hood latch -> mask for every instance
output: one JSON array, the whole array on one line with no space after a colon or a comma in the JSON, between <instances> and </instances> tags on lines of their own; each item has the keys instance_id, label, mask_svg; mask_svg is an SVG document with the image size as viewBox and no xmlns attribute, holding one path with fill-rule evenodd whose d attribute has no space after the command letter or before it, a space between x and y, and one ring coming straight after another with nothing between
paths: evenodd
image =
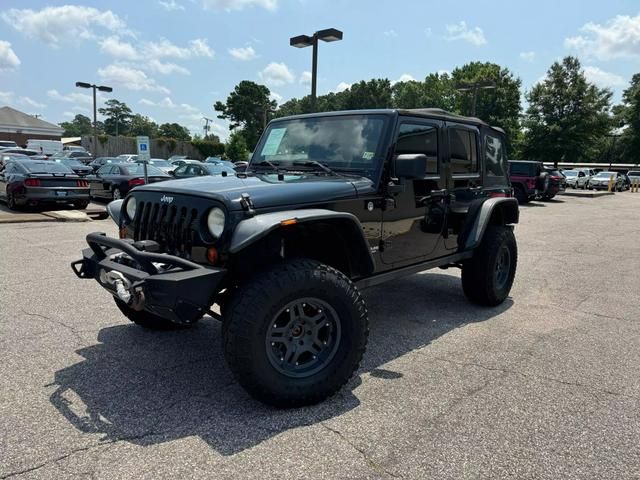
<instances>
[{"instance_id":1,"label":"hood latch","mask_svg":"<svg viewBox=\"0 0 640 480\"><path fill-rule=\"evenodd\" d=\"M243 209L251 216L255 215L255 212L254 205L251 198L249 193L242 193L240 203Z\"/></svg>"}]
</instances>

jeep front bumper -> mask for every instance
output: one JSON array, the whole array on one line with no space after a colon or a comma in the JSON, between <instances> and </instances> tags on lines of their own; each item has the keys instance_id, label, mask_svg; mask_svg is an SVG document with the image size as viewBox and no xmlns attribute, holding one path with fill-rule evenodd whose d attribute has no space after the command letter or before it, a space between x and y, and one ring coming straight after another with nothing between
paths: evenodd
<instances>
[{"instance_id":1,"label":"jeep front bumper","mask_svg":"<svg viewBox=\"0 0 640 480\"><path fill-rule=\"evenodd\" d=\"M109 237L102 233L91 233L86 237L89 248L83 250L83 258L70 264L74 272L80 278L93 278L105 289L135 310L144 310L177 323L190 323L208 312L226 274L226 270L222 268L206 267L176 256L143 250L147 245L135 243L131 240L121 240Z\"/></svg>"}]
</instances>

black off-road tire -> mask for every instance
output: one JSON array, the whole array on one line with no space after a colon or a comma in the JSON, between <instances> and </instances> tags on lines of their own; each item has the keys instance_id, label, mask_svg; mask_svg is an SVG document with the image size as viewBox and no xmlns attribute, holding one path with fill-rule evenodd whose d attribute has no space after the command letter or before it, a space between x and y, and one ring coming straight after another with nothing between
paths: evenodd
<instances>
[{"instance_id":1,"label":"black off-road tire","mask_svg":"<svg viewBox=\"0 0 640 480\"><path fill-rule=\"evenodd\" d=\"M123 314L132 322L144 328L152 330L174 330L184 328L189 326L198 321L197 320L189 324L178 324L166 319L150 313L146 311L138 311L131 308L119 299L114 297L115 304Z\"/></svg>"},{"instance_id":2,"label":"black off-road tire","mask_svg":"<svg viewBox=\"0 0 640 480\"><path fill-rule=\"evenodd\" d=\"M281 408L289 408L315 404L335 394L352 376L357 369L365 351L368 337L368 316L365 303L355 285L344 274L333 268L310 259L296 259L275 266L257 275L246 284L240 286L226 307L223 328L223 347L226 360L234 376L250 395L261 402ZM283 315L295 318L295 314L283 314L287 306L307 300L310 304L320 302L327 306L324 311L332 311L337 327L331 327L334 332L332 354L323 360L324 350L318 353L318 360L313 356L313 367L305 374L298 374L294 369L303 368L291 364L274 362L274 349L287 348L284 344L270 342L272 329ZM284 371L285 366L291 370Z\"/></svg>"},{"instance_id":3,"label":"black off-road tire","mask_svg":"<svg viewBox=\"0 0 640 480\"><path fill-rule=\"evenodd\" d=\"M80 202L75 202L73 205L76 209L81 210L83 210L87 208L90 202L88 201L78 201Z\"/></svg>"},{"instance_id":4,"label":"black off-road tire","mask_svg":"<svg viewBox=\"0 0 640 480\"><path fill-rule=\"evenodd\" d=\"M463 290L467 298L474 303L486 306L495 306L501 304L508 296L514 281L517 263L517 244L511 227L490 225L485 232L482 242L476 249L473 257L465 262L462 269L462 282ZM509 260L508 268L505 277L503 268L498 275L498 265L505 254L502 249L507 249ZM499 281L502 277L503 281Z\"/></svg>"},{"instance_id":5,"label":"black off-road tire","mask_svg":"<svg viewBox=\"0 0 640 480\"><path fill-rule=\"evenodd\" d=\"M529 200L525 193L524 189L519 185L515 185L514 188L514 195L517 200L519 204L523 204L528 203Z\"/></svg>"}]
</instances>

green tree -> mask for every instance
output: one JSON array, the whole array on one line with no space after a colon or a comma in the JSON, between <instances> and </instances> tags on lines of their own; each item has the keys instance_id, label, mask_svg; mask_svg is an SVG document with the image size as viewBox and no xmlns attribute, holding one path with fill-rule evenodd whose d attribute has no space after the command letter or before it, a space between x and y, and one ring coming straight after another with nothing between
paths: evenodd
<instances>
[{"instance_id":1,"label":"green tree","mask_svg":"<svg viewBox=\"0 0 640 480\"><path fill-rule=\"evenodd\" d=\"M448 111L455 111L456 92L451 77L445 73L442 74L434 73L428 75L423 82L417 81L398 82L392 87L393 93L393 104L394 108L403 108L407 109L416 108L441 108Z\"/></svg>"},{"instance_id":2,"label":"green tree","mask_svg":"<svg viewBox=\"0 0 640 480\"><path fill-rule=\"evenodd\" d=\"M246 161L249 155L249 151L247 147L247 144L242 131L236 131L231 134L228 142L225 147L225 153L226 157L232 161Z\"/></svg>"},{"instance_id":3,"label":"green tree","mask_svg":"<svg viewBox=\"0 0 640 480\"><path fill-rule=\"evenodd\" d=\"M494 63L470 62L452 71L451 79L455 88L478 83L492 84L496 88L490 89L478 89L476 94L475 116L473 112L474 90L457 91L454 111L458 112L464 115L473 115L492 125L498 126L504 129L507 134L507 142L510 151L520 131L521 105L521 80L513 75L508 69Z\"/></svg>"},{"instance_id":4,"label":"green tree","mask_svg":"<svg viewBox=\"0 0 640 480\"><path fill-rule=\"evenodd\" d=\"M263 130L265 113L275 109L277 106L277 102L269 99L270 91L266 86L258 84L254 82L245 80L240 82L229 95L224 103L219 101L215 103L214 110L220 113L217 118L230 120L230 131L238 128L242 128L242 136L244 137L249 148L254 148Z\"/></svg>"},{"instance_id":5,"label":"green tree","mask_svg":"<svg viewBox=\"0 0 640 480\"><path fill-rule=\"evenodd\" d=\"M110 99L105 102L106 107L98 108L99 113L105 116L106 118L104 122L105 128L105 133L111 135L122 135L128 133L132 116L132 111L126 104L115 99Z\"/></svg>"},{"instance_id":6,"label":"green tree","mask_svg":"<svg viewBox=\"0 0 640 480\"><path fill-rule=\"evenodd\" d=\"M587 81L578 59L569 56L551 66L544 81L536 84L526 96L529 103L524 122L526 132L523 152L527 158L555 162L563 161L570 162L594 160L601 149L602 141L611 129L612 124L609 114L612 92L607 89L601 89Z\"/></svg>"},{"instance_id":7,"label":"green tree","mask_svg":"<svg viewBox=\"0 0 640 480\"><path fill-rule=\"evenodd\" d=\"M372 79L368 81L361 81L352 85L348 90L344 96L344 102L343 109L359 109L390 108L392 105L392 93L391 82L386 79Z\"/></svg>"},{"instance_id":8,"label":"green tree","mask_svg":"<svg viewBox=\"0 0 640 480\"><path fill-rule=\"evenodd\" d=\"M147 117L139 114L136 114L131 117L128 133L131 136L147 136L152 138L157 136L158 129L158 125Z\"/></svg>"},{"instance_id":9,"label":"green tree","mask_svg":"<svg viewBox=\"0 0 640 480\"><path fill-rule=\"evenodd\" d=\"M77 137L85 135L89 135L93 133L92 127L92 123L89 117L81 114L77 114L72 121L68 122L63 122L59 124L64 130L63 136L68 137Z\"/></svg>"},{"instance_id":10,"label":"green tree","mask_svg":"<svg viewBox=\"0 0 640 480\"><path fill-rule=\"evenodd\" d=\"M615 153L626 163L636 163L640 162L640 72L633 75L632 79L629 86L623 93L622 104L615 106L613 110L614 111L616 124L623 128L620 140L617 144L618 146Z\"/></svg>"},{"instance_id":11,"label":"green tree","mask_svg":"<svg viewBox=\"0 0 640 480\"><path fill-rule=\"evenodd\" d=\"M191 137L190 131L185 127L180 125L177 123L163 123L158 128L158 136L166 138L169 138L180 141L189 141Z\"/></svg>"}]
</instances>

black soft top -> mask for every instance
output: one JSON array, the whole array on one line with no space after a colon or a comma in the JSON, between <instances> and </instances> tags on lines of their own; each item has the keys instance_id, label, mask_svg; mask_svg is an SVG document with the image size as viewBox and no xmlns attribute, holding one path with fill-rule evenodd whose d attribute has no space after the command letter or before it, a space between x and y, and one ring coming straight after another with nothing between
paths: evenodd
<instances>
[{"instance_id":1,"label":"black soft top","mask_svg":"<svg viewBox=\"0 0 640 480\"><path fill-rule=\"evenodd\" d=\"M278 118L273 120L275 122L282 120L308 118L320 116L364 115L382 114L383 115L399 115L406 116L421 117L446 121L451 121L490 128L504 134L505 132L501 128L492 126L480 119L475 117L468 117L449 112L445 110L437 108L421 108L419 109L372 109L352 110L311 113Z\"/></svg>"}]
</instances>

